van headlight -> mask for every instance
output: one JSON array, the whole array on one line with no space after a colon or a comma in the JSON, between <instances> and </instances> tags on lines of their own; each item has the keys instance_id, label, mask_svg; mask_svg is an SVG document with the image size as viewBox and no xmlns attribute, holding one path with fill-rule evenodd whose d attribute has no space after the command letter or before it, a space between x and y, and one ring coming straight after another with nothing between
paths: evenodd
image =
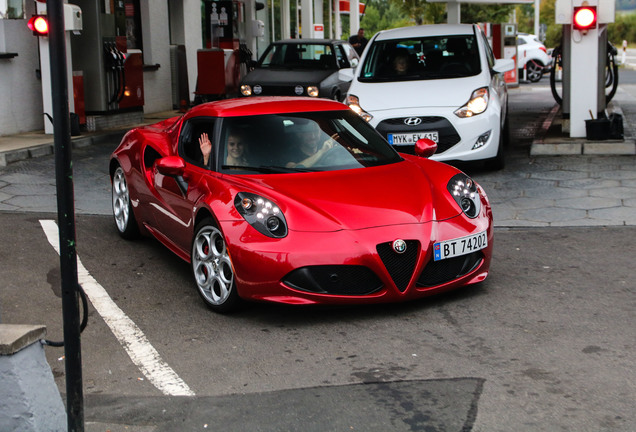
<instances>
[{"instance_id":1,"label":"van headlight","mask_svg":"<svg viewBox=\"0 0 636 432\"><path fill-rule=\"evenodd\" d=\"M358 97L354 95L347 95L345 102L349 107L349 108L368 122L374 117L365 111L360 106Z\"/></svg>"},{"instance_id":2,"label":"van headlight","mask_svg":"<svg viewBox=\"0 0 636 432\"><path fill-rule=\"evenodd\" d=\"M476 90L472 93L471 97L467 103L455 111L454 114L461 118L465 118L480 114L486 111L488 106L489 98L489 92L488 87L484 87Z\"/></svg>"}]
</instances>

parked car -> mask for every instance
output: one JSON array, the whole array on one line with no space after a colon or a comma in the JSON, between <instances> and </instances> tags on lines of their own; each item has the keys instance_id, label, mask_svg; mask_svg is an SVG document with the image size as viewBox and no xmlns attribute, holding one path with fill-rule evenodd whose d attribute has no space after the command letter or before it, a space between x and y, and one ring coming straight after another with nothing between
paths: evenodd
<instances>
[{"instance_id":1,"label":"parked car","mask_svg":"<svg viewBox=\"0 0 636 432\"><path fill-rule=\"evenodd\" d=\"M490 168L501 169L504 163L504 138L507 127L507 107L508 95L503 73L515 67L511 59L495 59L480 26L465 24L440 24L408 27L378 32L369 42L357 69L346 100L347 104L371 124L384 137L401 152L414 153L415 144L419 138L428 138L436 142L438 147L432 159L443 161L485 161ZM406 70L398 71L398 66L406 56Z\"/></svg>"},{"instance_id":2,"label":"parked car","mask_svg":"<svg viewBox=\"0 0 636 432\"><path fill-rule=\"evenodd\" d=\"M295 39L272 42L256 64L254 69L245 76L240 83L240 92L242 96L305 96L326 98L341 101L348 90L351 80L351 74L344 76L339 72L345 69L351 69L357 66L359 59L358 55L348 42L339 40L322 40L318 39L302 40Z\"/></svg>"},{"instance_id":3,"label":"parked car","mask_svg":"<svg viewBox=\"0 0 636 432\"><path fill-rule=\"evenodd\" d=\"M536 35L520 33L517 36L517 50L519 74L521 79L525 79L531 82L538 82L542 77L544 72L549 71L552 61L544 44L540 42Z\"/></svg>"},{"instance_id":4,"label":"parked car","mask_svg":"<svg viewBox=\"0 0 636 432\"><path fill-rule=\"evenodd\" d=\"M485 192L474 180L452 166L426 159L437 147L431 140L418 140L415 155L399 155L374 129L341 102L300 97L261 97L224 100L198 105L182 116L129 131L110 159L114 222L122 238L134 238L140 234L153 236L191 266L195 284L203 301L214 311L225 312L240 306L240 299L296 304L343 304L405 301L483 281L488 276L493 244L492 211Z\"/></svg>"}]
</instances>

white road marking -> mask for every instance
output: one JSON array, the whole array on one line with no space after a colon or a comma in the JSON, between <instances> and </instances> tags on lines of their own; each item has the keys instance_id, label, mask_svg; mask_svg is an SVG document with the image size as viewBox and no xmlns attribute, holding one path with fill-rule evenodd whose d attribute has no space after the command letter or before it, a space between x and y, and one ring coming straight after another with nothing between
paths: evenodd
<instances>
[{"instance_id":1,"label":"white road marking","mask_svg":"<svg viewBox=\"0 0 636 432\"><path fill-rule=\"evenodd\" d=\"M78 281L82 287L93 306L102 317L120 343L126 351L133 362L150 381L156 387L163 393L170 396L194 396L195 394L167 363L163 361L156 349L151 345L144 334L136 325L115 303L109 296L105 289L90 275L77 256L77 263ZM56 222L52 220L39 220L49 242L59 255L59 243L58 228Z\"/></svg>"}]
</instances>

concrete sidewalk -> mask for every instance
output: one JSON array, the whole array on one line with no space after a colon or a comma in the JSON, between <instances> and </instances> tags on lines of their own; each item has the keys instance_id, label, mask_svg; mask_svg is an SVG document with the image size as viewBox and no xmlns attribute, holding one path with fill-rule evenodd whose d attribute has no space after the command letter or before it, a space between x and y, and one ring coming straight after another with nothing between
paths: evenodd
<instances>
[{"instance_id":1,"label":"concrete sidewalk","mask_svg":"<svg viewBox=\"0 0 636 432\"><path fill-rule=\"evenodd\" d=\"M53 154L54 148L54 138L52 134L45 134L44 131L36 131L19 134L0 136L0 167L6 166L14 162L47 155ZM117 128L92 132L84 131L78 136L71 137L73 148L78 148L115 140L120 140L127 131L135 127L156 122L183 114L176 110L174 111L167 111L149 114L145 114L143 123L131 123Z\"/></svg>"}]
</instances>

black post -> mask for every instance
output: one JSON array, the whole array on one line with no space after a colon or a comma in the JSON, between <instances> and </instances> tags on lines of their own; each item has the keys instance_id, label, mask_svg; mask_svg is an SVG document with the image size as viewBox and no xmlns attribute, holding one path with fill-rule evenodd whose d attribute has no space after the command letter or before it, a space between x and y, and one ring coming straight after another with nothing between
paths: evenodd
<instances>
[{"instance_id":1,"label":"black post","mask_svg":"<svg viewBox=\"0 0 636 432\"><path fill-rule=\"evenodd\" d=\"M62 298L64 332L68 432L84 432L84 420L80 332L79 297L75 240L75 218L70 123L66 58L66 45L64 23L64 6L62 0L47 0L47 11L49 22L49 39L53 116L56 183L59 231Z\"/></svg>"}]
</instances>

